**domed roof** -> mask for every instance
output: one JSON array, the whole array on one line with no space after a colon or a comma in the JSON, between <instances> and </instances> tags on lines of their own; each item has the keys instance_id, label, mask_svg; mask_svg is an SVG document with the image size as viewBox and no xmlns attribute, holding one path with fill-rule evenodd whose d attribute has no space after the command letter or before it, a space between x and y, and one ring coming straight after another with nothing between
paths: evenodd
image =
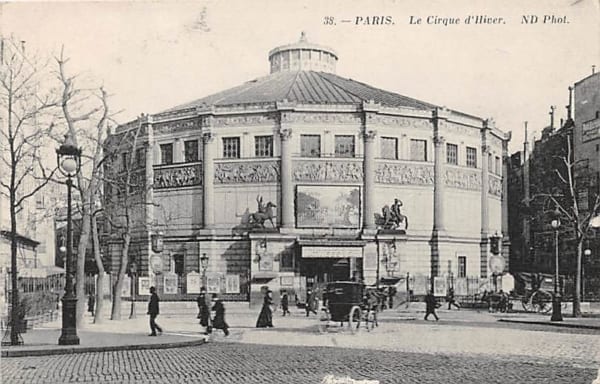
<instances>
[{"instance_id":1,"label":"domed roof","mask_svg":"<svg viewBox=\"0 0 600 384\"><path fill-rule=\"evenodd\" d=\"M189 108L203 106L231 106L236 105L280 102L285 100L305 104L347 104L360 105L364 102L373 101L383 106L394 107L405 107L423 110L431 110L437 106L395 93L379 89L369 85L350 79L341 77L331 73L310 71L292 71L278 72L249 81L239 86L184 104L169 109L163 112L172 112Z\"/></svg>"}]
</instances>

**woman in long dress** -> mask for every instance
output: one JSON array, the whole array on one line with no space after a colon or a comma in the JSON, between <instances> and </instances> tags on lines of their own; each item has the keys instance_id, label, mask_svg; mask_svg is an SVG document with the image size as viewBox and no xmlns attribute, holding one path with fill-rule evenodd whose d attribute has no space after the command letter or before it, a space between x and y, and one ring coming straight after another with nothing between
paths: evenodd
<instances>
[{"instance_id":1,"label":"woman in long dress","mask_svg":"<svg viewBox=\"0 0 600 384\"><path fill-rule=\"evenodd\" d=\"M225 320L225 309L223 304L216 294L212 293L212 300L214 304L211 310L215 312L215 316L212 320L212 327L215 329L222 329L225 335L226 336L230 335L228 329L229 327Z\"/></svg>"},{"instance_id":2,"label":"woman in long dress","mask_svg":"<svg viewBox=\"0 0 600 384\"><path fill-rule=\"evenodd\" d=\"M261 328L269 327L273 327L272 320L272 311L271 306L273 302L272 295L272 291L268 290L265 295L262 308L257 321L256 327Z\"/></svg>"}]
</instances>

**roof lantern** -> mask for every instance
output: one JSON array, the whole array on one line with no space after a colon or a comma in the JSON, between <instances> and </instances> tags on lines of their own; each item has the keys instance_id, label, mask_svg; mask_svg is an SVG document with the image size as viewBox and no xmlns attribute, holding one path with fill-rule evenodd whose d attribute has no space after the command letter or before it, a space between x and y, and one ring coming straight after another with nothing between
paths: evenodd
<instances>
[{"instance_id":1,"label":"roof lantern","mask_svg":"<svg viewBox=\"0 0 600 384\"><path fill-rule=\"evenodd\" d=\"M270 73L285 72L303 70L310 70L331 73L335 74L338 57L336 52L331 48L308 42L306 37L306 33L302 32L299 41L295 43L281 46L275 48L269 52Z\"/></svg>"}]
</instances>

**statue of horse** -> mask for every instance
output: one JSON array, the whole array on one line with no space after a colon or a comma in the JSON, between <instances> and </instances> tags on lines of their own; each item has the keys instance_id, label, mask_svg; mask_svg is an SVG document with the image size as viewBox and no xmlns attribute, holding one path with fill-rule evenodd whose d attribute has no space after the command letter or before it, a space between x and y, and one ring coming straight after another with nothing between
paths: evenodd
<instances>
[{"instance_id":1,"label":"statue of horse","mask_svg":"<svg viewBox=\"0 0 600 384\"><path fill-rule=\"evenodd\" d=\"M406 215L400 214L398 218L392 211L389 205L385 205L382 209L382 215L376 214L376 224L379 225L385 229L399 229L408 230L408 219Z\"/></svg>"},{"instance_id":2,"label":"statue of horse","mask_svg":"<svg viewBox=\"0 0 600 384\"><path fill-rule=\"evenodd\" d=\"M269 221L274 229L275 227L273 220L275 216L273 212L273 208L277 206L269 201L263 209L261 208L262 212L258 211L249 215L248 219L248 223L252 225L258 225L265 229L264 223L267 219Z\"/></svg>"}]
</instances>

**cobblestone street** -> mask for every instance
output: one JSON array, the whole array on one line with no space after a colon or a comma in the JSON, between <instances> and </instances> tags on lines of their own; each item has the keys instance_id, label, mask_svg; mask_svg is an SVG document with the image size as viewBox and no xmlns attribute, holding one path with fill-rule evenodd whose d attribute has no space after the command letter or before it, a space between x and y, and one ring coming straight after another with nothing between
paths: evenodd
<instances>
[{"instance_id":1,"label":"cobblestone street","mask_svg":"<svg viewBox=\"0 0 600 384\"><path fill-rule=\"evenodd\" d=\"M573 330L554 332L548 327L513 324L508 325L490 321L490 315L469 313L444 313L439 323L402 319L388 313L373 332L362 331L356 335L334 328L323 335L316 331L317 319L298 315L284 318L276 315L275 328L266 330L253 328L254 314L245 311L231 315L232 335L226 339L219 331L213 335L210 342L202 346L159 350L127 351L34 357L3 358L1 371L4 383L67 383L71 382L146 383L184 383L189 382L226 383L319 383L327 375L375 380L385 383L592 383L597 376L600 365L600 338L597 331ZM173 334L191 334L197 325L190 326L188 317L176 316L170 318L165 316L161 322ZM145 326L145 319L138 319L139 326Z\"/></svg>"}]
</instances>

